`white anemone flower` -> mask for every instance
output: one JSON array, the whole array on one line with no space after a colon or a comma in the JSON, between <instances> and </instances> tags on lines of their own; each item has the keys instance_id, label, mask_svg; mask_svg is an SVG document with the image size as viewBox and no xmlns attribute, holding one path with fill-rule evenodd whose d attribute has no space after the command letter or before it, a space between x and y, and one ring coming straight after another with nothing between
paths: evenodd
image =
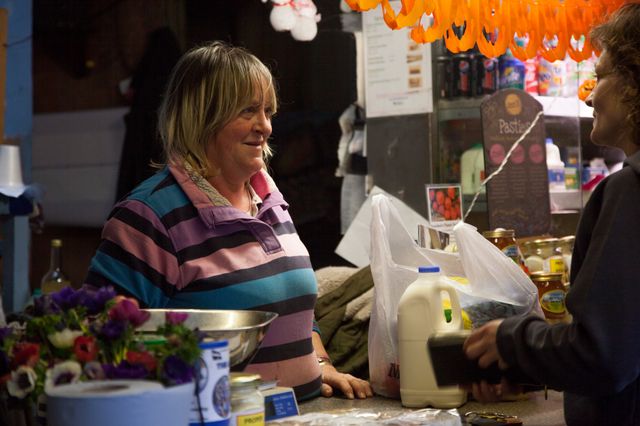
<instances>
[{"instance_id":1,"label":"white anemone flower","mask_svg":"<svg viewBox=\"0 0 640 426\"><path fill-rule=\"evenodd\" d=\"M21 366L11 373L11 379L6 384L8 393L17 398L21 399L34 390L36 384L37 376L35 372L31 367L25 366Z\"/></svg>"},{"instance_id":2,"label":"white anemone flower","mask_svg":"<svg viewBox=\"0 0 640 426\"><path fill-rule=\"evenodd\" d=\"M58 332L52 333L47 336L49 340L56 348L63 349L72 347L76 338L79 336L84 335L82 331L65 328L64 330Z\"/></svg>"},{"instance_id":3,"label":"white anemone flower","mask_svg":"<svg viewBox=\"0 0 640 426\"><path fill-rule=\"evenodd\" d=\"M62 384L73 383L79 381L82 371L81 365L75 361L69 360L55 365L53 368L47 370L45 382L45 390L50 389L55 386Z\"/></svg>"}]
</instances>

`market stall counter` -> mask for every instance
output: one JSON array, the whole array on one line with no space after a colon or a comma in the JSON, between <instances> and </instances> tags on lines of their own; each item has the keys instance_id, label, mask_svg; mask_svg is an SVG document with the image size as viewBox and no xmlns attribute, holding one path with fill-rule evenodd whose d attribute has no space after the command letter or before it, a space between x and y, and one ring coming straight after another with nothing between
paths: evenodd
<instances>
[{"instance_id":1,"label":"market stall counter","mask_svg":"<svg viewBox=\"0 0 640 426\"><path fill-rule=\"evenodd\" d=\"M462 415L471 411L499 413L518 417L524 426L554 426L565 425L563 413L563 400L562 393L554 391L548 391L546 400L544 392L535 392L527 394L527 399L510 402L503 402L488 404L483 404L473 401L468 402L457 410ZM348 410L362 410L363 412L412 411L412 409L402 407L399 400L392 399L376 396L376 397L363 400L350 400L338 397L328 398L319 397L299 404L300 413L304 415L312 413L335 413Z\"/></svg>"}]
</instances>

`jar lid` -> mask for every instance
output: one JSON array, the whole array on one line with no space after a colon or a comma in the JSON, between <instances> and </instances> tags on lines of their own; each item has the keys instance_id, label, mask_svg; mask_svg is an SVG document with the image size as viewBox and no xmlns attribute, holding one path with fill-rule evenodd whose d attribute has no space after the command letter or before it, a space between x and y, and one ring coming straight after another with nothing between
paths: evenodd
<instances>
[{"instance_id":1,"label":"jar lid","mask_svg":"<svg viewBox=\"0 0 640 426\"><path fill-rule=\"evenodd\" d=\"M562 243L573 243L575 240L575 236L571 235L570 235L568 236L567 236L559 238L559 241Z\"/></svg>"},{"instance_id":2,"label":"jar lid","mask_svg":"<svg viewBox=\"0 0 640 426\"><path fill-rule=\"evenodd\" d=\"M52 239L51 242L51 247L62 247L62 240L60 239Z\"/></svg>"},{"instance_id":3,"label":"jar lid","mask_svg":"<svg viewBox=\"0 0 640 426\"><path fill-rule=\"evenodd\" d=\"M261 381L261 377L259 374L249 373L234 373L236 372L230 374L230 383L232 387L240 387L250 385L258 386Z\"/></svg>"},{"instance_id":4,"label":"jar lid","mask_svg":"<svg viewBox=\"0 0 640 426\"><path fill-rule=\"evenodd\" d=\"M532 240L531 245L535 247L540 246L545 246L554 245L558 243L558 239L556 238L544 238L546 239L542 239Z\"/></svg>"},{"instance_id":5,"label":"jar lid","mask_svg":"<svg viewBox=\"0 0 640 426\"><path fill-rule=\"evenodd\" d=\"M561 281L563 276L563 273L555 273L540 271L536 272L534 272L530 274L530 279L533 281L545 281L543 282L552 281Z\"/></svg>"},{"instance_id":6,"label":"jar lid","mask_svg":"<svg viewBox=\"0 0 640 426\"><path fill-rule=\"evenodd\" d=\"M497 229L485 231L482 233L485 238L495 238L506 237L510 238L515 237L515 231L512 229L507 229L497 228Z\"/></svg>"}]
</instances>

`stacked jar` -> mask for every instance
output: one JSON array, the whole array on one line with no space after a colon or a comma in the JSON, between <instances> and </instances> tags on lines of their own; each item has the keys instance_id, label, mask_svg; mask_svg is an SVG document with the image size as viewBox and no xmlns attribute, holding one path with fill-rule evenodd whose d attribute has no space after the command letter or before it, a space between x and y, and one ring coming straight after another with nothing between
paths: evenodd
<instances>
[{"instance_id":1,"label":"stacked jar","mask_svg":"<svg viewBox=\"0 0 640 426\"><path fill-rule=\"evenodd\" d=\"M565 274L565 264L562 253L559 246L559 241L556 237L531 241L527 243L527 256L525 259L525 265L531 273L536 272L558 273Z\"/></svg>"},{"instance_id":2,"label":"stacked jar","mask_svg":"<svg viewBox=\"0 0 640 426\"><path fill-rule=\"evenodd\" d=\"M564 270L564 284L568 287L570 283L570 279L572 256L575 240L575 236L566 236L559 239L559 244L558 244L560 252L562 255L564 262L565 269Z\"/></svg>"},{"instance_id":3,"label":"stacked jar","mask_svg":"<svg viewBox=\"0 0 640 426\"><path fill-rule=\"evenodd\" d=\"M539 301L547 322L551 323L568 322L569 320L565 304L566 292L564 284L562 280L563 273L535 272L530 275L531 279L536 286L538 291Z\"/></svg>"},{"instance_id":4,"label":"stacked jar","mask_svg":"<svg viewBox=\"0 0 640 426\"><path fill-rule=\"evenodd\" d=\"M261 426L265 424L265 411L264 398L259 389L261 382L261 376L258 374L244 373L231 373L230 377L231 397L231 407L230 426L243 426L247 425L256 426Z\"/></svg>"},{"instance_id":5,"label":"stacked jar","mask_svg":"<svg viewBox=\"0 0 640 426\"><path fill-rule=\"evenodd\" d=\"M515 231L511 229L496 228L495 230L484 231L483 236L501 250L505 255L513 260L517 264L527 273L529 273L525 265L524 258L515 238Z\"/></svg>"}]
</instances>

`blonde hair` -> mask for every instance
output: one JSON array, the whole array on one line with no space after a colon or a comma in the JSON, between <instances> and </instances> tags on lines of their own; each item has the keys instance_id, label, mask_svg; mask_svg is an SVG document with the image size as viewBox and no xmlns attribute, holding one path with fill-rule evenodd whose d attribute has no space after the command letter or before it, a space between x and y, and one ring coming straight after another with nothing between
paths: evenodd
<instances>
[{"instance_id":1,"label":"blonde hair","mask_svg":"<svg viewBox=\"0 0 640 426\"><path fill-rule=\"evenodd\" d=\"M205 177L211 176L216 167L207 160L206 149L208 141L244 109L252 104L257 90L275 114L277 107L276 90L271 72L259 59L245 49L228 45L222 42L217 41L192 49L182 56L173 70L159 112L158 130L163 144L166 164L176 157L185 159L197 171ZM271 155L271 149L266 145L264 151L265 162Z\"/></svg>"}]
</instances>

